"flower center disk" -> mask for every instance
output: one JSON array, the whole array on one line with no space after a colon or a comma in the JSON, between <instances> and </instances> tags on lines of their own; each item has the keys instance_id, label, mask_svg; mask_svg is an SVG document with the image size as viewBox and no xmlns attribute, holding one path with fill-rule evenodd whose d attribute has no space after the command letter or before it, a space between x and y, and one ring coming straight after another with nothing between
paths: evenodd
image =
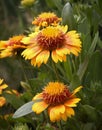
<instances>
[{"instance_id":1,"label":"flower center disk","mask_svg":"<svg viewBox=\"0 0 102 130\"><path fill-rule=\"evenodd\" d=\"M51 82L44 88L42 95L43 93L43 98L46 103L53 105L59 104L67 100L71 94L67 87L62 83L56 82L55 83Z\"/></svg>"},{"instance_id":2,"label":"flower center disk","mask_svg":"<svg viewBox=\"0 0 102 130\"><path fill-rule=\"evenodd\" d=\"M50 26L44 29L38 34L37 38L37 42L39 45L41 47L46 50L50 50L50 51L54 50L58 48L61 48L64 44L65 39L65 35L62 31L55 27Z\"/></svg>"}]
</instances>

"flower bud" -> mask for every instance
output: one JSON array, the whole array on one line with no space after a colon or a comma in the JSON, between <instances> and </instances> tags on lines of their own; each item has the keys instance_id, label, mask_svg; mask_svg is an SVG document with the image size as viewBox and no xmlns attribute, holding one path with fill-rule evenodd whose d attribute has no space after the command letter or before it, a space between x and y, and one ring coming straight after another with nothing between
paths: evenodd
<instances>
[{"instance_id":1,"label":"flower bud","mask_svg":"<svg viewBox=\"0 0 102 130\"><path fill-rule=\"evenodd\" d=\"M63 8L62 13L62 24L64 25L68 25L70 31L71 30L76 28L76 24L73 13L73 10L69 2L67 3L66 4Z\"/></svg>"},{"instance_id":2,"label":"flower bud","mask_svg":"<svg viewBox=\"0 0 102 130\"><path fill-rule=\"evenodd\" d=\"M35 1L36 0L22 0L21 3L21 5L25 7L29 7L32 6Z\"/></svg>"}]
</instances>

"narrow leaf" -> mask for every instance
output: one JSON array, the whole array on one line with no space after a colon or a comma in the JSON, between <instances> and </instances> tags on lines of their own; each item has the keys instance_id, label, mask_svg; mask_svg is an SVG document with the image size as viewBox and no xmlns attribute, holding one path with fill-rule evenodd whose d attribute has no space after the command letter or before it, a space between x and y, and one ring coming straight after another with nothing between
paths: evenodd
<instances>
[{"instance_id":1,"label":"narrow leaf","mask_svg":"<svg viewBox=\"0 0 102 130\"><path fill-rule=\"evenodd\" d=\"M21 117L28 114L32 112L32 106L34 103L34 101L31 101L27 103L22 106L14 113L13 118L16 118Z\"/></svg>"},{"instance_id":2,"label":"narrow leaf","mask_svg":"<svg viewBox=\"0 0 102 130\"><path fill-rule=\"evenodd\" d=\"M72 70L70 60L68 57L66 62L64 62L64 67L66 74L66 75L70 82L72 78Z\"/></svg>"},{"instance_id":3,"label":"narrow leaf","mask_svg":"<svg viewBox=\"0 0 102 130\"><path fill-rule=\"evenodd\" d=\"M88 66L88 65L90 58L92 55L95 49L98 39L98 31L95 35L95 36L91 45L89 49L85 59L84 59L83 63L80 64L79 69L77 73L78 77L79 75L80 81L82 79L85 73Z\"/></svg>"},{"instance_id":4,"label":"narrow leaf","mask_svg":"<svg viewBox=\"0 0 102 130\"><path fill-rule=\"evenodd\" d=\"M56 7L57 7L60 12L62 8L61 0L52 0L52 1Z\"/></svg>"},{"instance_id":5,"label":"narrow leaf","mask_svg":"<svg viewBox=\"0 0 102 130\"><path fill-rule=\"evenodd\" d=\"M95 36L91 45L88 52L88 55L91 55L95 49L98 39L98 34L99 36L98 31L95 35Z\"/></svg>"},{"instance_id":6,"label":"narrow leaf","mask_svg":"<svg viewBox=\"0 0 102 130\"><path fill-rule=\"evenodd\" d=\"M19 98L19 97L14 94L5 93L3 94L7 101L9 103L16 109L20 107L20 106L24 104L24 101Z\"/></svg>"},{"instance_id":7,"label":"narrow leaf","mask_svg":"<svg viewBox=\"0 0 102 130\"><path fill-rule=\"evenodd\" d=\"M80 81L82 79L86 71L89 61L89 57L86 57L83 62L83 63L80 64L79 69L77 73L77 76L78 74Z\"/></svg>"},{"instance_id":8,"label":"narrow leaf","mask_svg":"<svg viewBox=\"0 0 102 130\"><path fill-rule=\"evenodd\" d=\"M97 112L95 108L89 105L83 105L82 107L84 111L88 116L90 120L94 121L97 120Z\"/></svg>"},{"instance_id":9,"label":"narrow leaf","mask_svg":"<svg viewBox=\"0 0 102 130\"><path fill-rule=\"evenodd\" d=\"M32 109L32 105L36 102L42 101L41 100L40 98L39 100L33 101L31 101L27 103L22 106L14 113L13 118L16 118L24 116L32 112L33 112Z\"/></svg>"}]
</instances>

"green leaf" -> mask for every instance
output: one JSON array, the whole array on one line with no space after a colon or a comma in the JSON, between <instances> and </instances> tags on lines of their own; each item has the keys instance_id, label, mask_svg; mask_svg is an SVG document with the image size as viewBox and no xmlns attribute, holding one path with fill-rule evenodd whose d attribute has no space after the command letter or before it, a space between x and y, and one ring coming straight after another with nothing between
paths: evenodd
<instances>
[{"instance_id":1,"label":"green leaf","mask_svg":"<svg viewBox=\"0 0 102 130\"><path fill-rule=\"evenodd\" d=\"M72 90L81 85L80 79L79 79L78 75L74 74L72 78L72 80L70 84Z\"/></svg>"},{"instance_id":2,"label":"green leaf","mask_svg":"<svg viewBox=\"0 0 102 130\"><path fill-rule=\"evenodd\" d=\"M52 0L52 1L54 4L58 9L60 12L62 9L62 7L61 0Z\"/></svg>"},{"instance_id":3,"label":"green leaf","mask_svg":"<svg viewBox=\"0 0 102 130\"><path fill-rule=\"evenodd\" d=\"M62 16L62 24L64 25L68 25L69 30L75 29L76 27L76 23L74 17L73 10L69 2L67 2L63 8L61 16Z\"/></svg>"},{"instance_id":4,"label":"green leaf","mask_svg":"<svg viewBox=\"0 0 102 130\"><path fill-rule=\"evenodd\" d=\"M56 8L57 7L60 12L62 9L62 5L61 0L46 0L47 5L51 8Z\"/></svg>"},{"instance_id":5,"label":"green leaf","mask_svg":"<svg viewBox=\"0 0 102 130\"><path fill-rule=\"evenodd\" d=\"M97 31L95 35L95 36L91 45L89 49L88 54L89 56L92 55L93 51L94 52L99 36L98 38L99 35Z\"/></svg>"},{"instance_id":6,"label":"green leaf","mask_svg":"<svg viewBox=\"0 0 102 130\"><path fill-rule=\"evenodd\" d=\"M3 93L5 94L3 94L7 101L9 103L16 109L25 103L24 102L23 100L22 100L17 96L13 94Z\"/></svg>"},{"instance_id":7,"label":"green leaf","mask_svg":"<svg viewBox=\"0 0 102 130\"><path fill-rule=\"evenodd\" d=\"M37 102L41 101L41 98L40 100L32 101L31 101L27 103L22 106L14 113L13 118L16 118L24 116L32 112L33 112L32 109L32 105Z\"/></svg>"},{"instance_id":8,"label":"green leaf","mask_svg":"<svg viewBox=\"0 0 102 130\"><path fill-rule=\"evenodd\" d=\"M89 61L89 57L87 55L87 58L86 56L83 62L83 63L80 64L79 67L77 74L78 75L80 80L82 80L83 77L85 73L88 66Z\"/></svg>"},{"instance_id":9,"label":"green leaf","mask_svg":"<svg viewBox=\"0 0 102 130\"><path fill-rule=\"evenodd\" d=\"M32 106L34 103L34 101L31 101L27 103L22 106L14 113L13 118L16 118L21 117L30 113L34 111L32 111Z\"/></svg>"},{"instance_id":10,"label":"green leaf","mask_svg":"<svg viewBox=\"0 0 102 130\"><path fill-rule=\"evenodd\" d=\"M86 56L84 60L79 66L79 68L77 74L79 77L81 81L85 73L88 66L88 65L90 58L92 55L95 49L98 39L98 31L95 35L95 36L91 45Z\"/></svg>"},{"instance_id":11,"label":"green leaf","mask_svg":"<svg viewBox=\"0 0 102 130\"><path fill-rule=\"evenodd\" d=\"M71 59L67 58L67 61L63 63L64 65L65 73L69 81L71 81L72 77L72 70L70 60Z\"/></svg>"},{"instance_id":12,"label":"green leaf","mask_svg":"<svg viewBox=\"0 0 102 130\"><path fill-rule=\"evenodd\" d=\"M92 56L90 59L87 71L88 71L88 77L87 77L89 81L102 81L102 68L101 70L102 64L102 55L100 51L96 51Z\"/></svg>"},{"instance_id":13,"label":"green leaf","mask_svg":"<svg viewBox=\"0 0 102 130\"><path fill-rule=\"evenodd\" d=\"M55 5L52 0L45 0L47 5L51 8L55 8Z\"/></svg>"},{"instance_id":14,"label":"green leaf","mask_svg":"<svg viewBox=\"0 0 102 130\"><path fill-rule=\"evenodd\" d=\"M95 130L95 125L92 123L86 123L83 127L83 129L81 130Z\"/></svg>"},{"instance_id":15,"label":"green leaf","mask_svg":"<svg viewBox=\"0 0 102 130\"><path fill-rule=\"evenodd\" d=\"M100 11L102 11L102 0L98 0L98 6L100 7Z\"/></svg>"},{"instance_id":16,"label":"green leaf","mask_svg":"<svg viewBox=\"0 0 102 130\"><path fill-rule=\"evenodd\" d=\"M82 20L78 25L78 32L82 32L80 33L85 34L90 33L90 24L88 23L88 19L87 18L83 18Z\"/></svg>"},{"instance_id":17,"label":"green leaf","mask_svg":"<svg viewBox=\"0 0 102 130\"><path fill-rule=\"evenodd\" d=\"M95 108L89 105L83 105L82 107L84 111L88 116L91 121L96 121L97 119L97 112Z\"/></svg>"}]
</instances>

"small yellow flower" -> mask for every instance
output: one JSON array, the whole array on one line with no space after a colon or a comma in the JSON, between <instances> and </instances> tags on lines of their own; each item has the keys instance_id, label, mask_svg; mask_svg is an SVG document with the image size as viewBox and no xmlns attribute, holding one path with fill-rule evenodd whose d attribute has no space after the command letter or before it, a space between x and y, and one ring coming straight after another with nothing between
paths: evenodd
<instances>
[{"instance_id":1,"label":"small yellow flower","mask_svg":"<svg viewBox=\"0 0 102 130\"><path fill-rule=\"evenodd\" d=\"M82 99L76 97L75 94L83 87L81 86L77 88L71 93L68 88L67 86L62 83L58 82L49 82L49 84L43 89L42 93L37 94L33 99L34 101L38 99L41 99L41 101L37 102L34 103L32 107L32 110L37 113L35 114L40 114L42 112L46 109L48 109L48 114L50 118L51 121L53 122L61 120L61 119L65 121L67 120L67 118L72 116L75 115L74 109L71 107L76 107L78 102Z\"/></svg>"},{"instance_id":2,"label":"small yellow flower","mask_svg":"<svg viewBox=\"0 0 102 130\"><path fill-rule=\"evenodd\" d=\"M4 106L6 102L6 99L5 98L1 96L0 99L0 107Z\"/></svg>"},{"instance_id":3,"label":"small yellow flower","mask_svg":"<svg viewBox=\"0 0 102 130\"><path fill-rule=\"evenodd\" d=\"M57 25L62 19L57 17L56 14L55 14L51 12L46 12L42 13L36 18L32 21L32 24L42 27L45 27L51 25Z\"/></svg>"},{"instance_id":4,"label":"small yellow flower","mask_svg":"<svg viewBox=\"0 0 102 130\"><path fill-rule=\"evenodd\" d=\"M23 37L24 39L24 35L21 35L17 36L13 36L12 38L8 38L10 39L6 41L0 41L0 58L3 58L11 56L17 54L18 50L19 52L20 50L25 48L26 47L21 41Z\"/></svg>"},{"instance_id":5,"label":"small yellow flower","mask_svg":"<svg viewBox=\"0 0 102 130\"><path fill-rule=\"evenodd\" d=\"M75 55L77 57L81 50L81 42L79 36L79 35L75 30L67 32L67 26L62 26L58 25L60 26L49 26L43 29L38 31L31 34L27 37L23 38L22 41L24 44L28 45L26 49L22 52L23 58L24 56L26 60L27 59L31 60L31 64L39 67L42 63L46 64L50 56L54 62L57 63L58 61L63 62L61 61L66 61L66 55L71 53Z\"/></svg>"},{"instance_id":6,"label":"small yellow flower","mask_svg":"<svg viewBox=\"0 0 102 130\"><path fill-rule=\"evenodd\" d=\"M7 84L3 84L3 79L0 79L0 94L2 94L3 89L5 89L9 86Z\"/></svg>"}]
</instances>

